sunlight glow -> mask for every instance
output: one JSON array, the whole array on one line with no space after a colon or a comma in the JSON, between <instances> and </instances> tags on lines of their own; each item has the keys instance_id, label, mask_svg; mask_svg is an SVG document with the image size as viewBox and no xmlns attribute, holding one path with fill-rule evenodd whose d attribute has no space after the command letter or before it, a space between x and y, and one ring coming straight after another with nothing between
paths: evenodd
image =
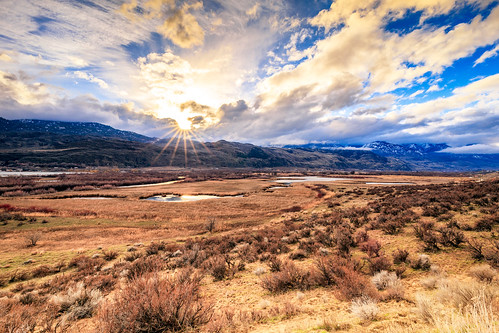
<instances>
[{"instance_id":1,"label":"sunlight glow","mask_svg":"<svg viewBox=\"0 0 499 333\"><path fill-rule=\"evenodd\" d=\"M177 123L178 126L171 129L160 139L170 136L168 141L154 159L153 164L157 162L161 155L167 150L170 145L174 142L173 150L170 154L170 165L173 165L174 160L178 150L181 143L183 144L184 158L185 167L189 166L188 165L188 143L192 148L191 154L193 153L198 163L201 162L199 158L198 152L194 144L193 139L199 140L198 143L203 146L208 153L213 154L210 150L202 141L193 131L193 129L182 129L179 123ZM190 120L188 125L191 125Z\"/></svg>"},{"instance_id":2,"label":"sunlight glow","mask_svg":"<svg viewBox=\"0 0 499 333\"><path fill-rule=\"evenodd\" d=\"M175 119L177 123L178 128L182 130L190 130L192 127L192 122L188 119L178 117L180 118Z\"/></svg>"}]
</instances>

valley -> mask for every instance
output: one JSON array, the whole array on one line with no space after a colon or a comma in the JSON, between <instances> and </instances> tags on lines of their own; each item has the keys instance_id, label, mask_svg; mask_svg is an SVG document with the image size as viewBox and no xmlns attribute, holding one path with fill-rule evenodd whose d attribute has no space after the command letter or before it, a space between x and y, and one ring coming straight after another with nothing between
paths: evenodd
<instances>
[{"instance_id":1,"label":"valley","mask_svg":"<svg viewBox=\"0 0 499 333\"><path fill-rule=\"evenodd\" d=\"M359 332L416 332L441 329L442 325L471 325L469 315L447 305L438 295L445 292L460 304L459 292L475 293L474 288L487 291L488 300L478 304L493 312L475 314L486 325L497 328L497 274L493 267L498 265L499 251L496 247L498 227L497 206L497 174L401 174L267 173L260 171L195 171L155 169L128 171L112 170L75 174L0 178L4 195L0 199L0 235L0 292L8 310L0 321L0 326L22 324L22 313L29 313L34 328L50 321L48 332L59 326L70 332L118 331L121 323L110 310L123 297L133 297L126 302L141 302L139 297L153 297L154 289L144 286L139 294L129 294L134 286L188 273L186 280L198 285L196 295L181 311L191 311L202 303L203 315L178 329L208 332L315 332L336 331ZM162 202L143 200L152 196L203 196L207 199L188 202ZM76 289L97 296L62 309L57 298L72 303ZM490 277L480 282L474 270L487 268ZM28 189L28 183L39 187L29 192L8 191L8 187ZM454 281L466 281L466 290L456 291ZM393 287L379 287L379 279L393 282ZM372 303L355 308L360 296ZM425 305L433 318L429 322L421 310ZM448 315L458 318L459 322L445 322ZM138 316L134 325L149 325ZM468 300L460 306L476 306ZM162 311L158 307L146 311ZM476 255L477 245L482 256Z\"/></svg>"}]
</instances>

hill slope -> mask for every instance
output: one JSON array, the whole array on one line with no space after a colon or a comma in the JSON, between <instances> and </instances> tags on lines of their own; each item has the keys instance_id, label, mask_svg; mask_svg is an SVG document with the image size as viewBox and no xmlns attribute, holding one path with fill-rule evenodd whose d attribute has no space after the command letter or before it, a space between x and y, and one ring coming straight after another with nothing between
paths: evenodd
<instances>
[{"instance_id":1,"label":"hill slope","mask_svg":"<svg viewBox=\"0 0 499 333\"><path fill-rule=\"evenodd\" d=\"M86 135L110 138L117 138L131 141L148 142L153 139L133 132L114 129L113 127L93 122L73 122L53 121L29 119L13 120L8 120L0 117L0 133L49 133L82 136Z\"/></svg>"},{"instance_id":2,"label":"hill slope","mask_svg":"<svg viewBox=\"0 0 499 333\"><path fill-rule=\"evenodd\" d=\"M193 142L194 149L188 142L185 148L181 139L177 148L172 144L163 151L165 142L147 143L111 138L44 133L16 133L0 134L0 167L75 167L98 166L137 167L157 166L218 167L243 168L287 167L304 168L317 168L351 170L363 169L370 170L411 170L407 164L395 159L378 155L368 151L353 152L349 151L327 152L299 149L267 148L244 144L221 141L204 144Z\"/></svg>"},{"instance_id":3,"label":"hill slope","mask_svg":"<svg viewBox=\"0 0 499 333\"><path fill-rule=\"evenodd\" d=\"M335 144L308 144L300 146L266 147L223 141L203 144L195 142L184 145L183 139L173 143L164 150L167 140L156 141L152 138L132 132L119 130L97 123L69 122L37 120L7 120L0 117L0 167L69 167L102 166L134 167L165 166L252 168L273 168L277 167L298 168L316 168L346 170L432 170L445 171L478 170L499 170L499 154L481 154L477 155L441 153L439 151L448 147L446 144L407 144L399 145L378 141L351 149Z\"/></svg>"}]
</instances>

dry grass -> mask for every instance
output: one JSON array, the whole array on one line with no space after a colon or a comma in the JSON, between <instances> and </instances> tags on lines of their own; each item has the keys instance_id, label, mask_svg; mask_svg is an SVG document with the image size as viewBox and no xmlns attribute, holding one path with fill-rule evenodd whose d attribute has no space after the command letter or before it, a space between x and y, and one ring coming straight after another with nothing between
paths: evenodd
<instances>
[{"instance_id":1,"label":"dry grass","mask_svg":"<svg viewBox=\"0 0 499 333\"><path fill-rule=\"evenodd\" d=\"M351 306L351 310L353 314L363 320L375 320L379 313L379 309L376 301L368 297L362 297L353 300Z\"/></svg>"},{"instance_id":2,"label":"dry grass","mask_svg":"<svg viewBox=\"0 0 499 333\"><path fill-rule=\"evenodd\" d=\"M481 265L474 267L470 270L470 275L483 282L492 283L492 282L497 275L497 270L494 269L488 265L484 264L486 265Z\"/></svg>"},{"instance_id":3,"label":"dry grass","mask_svg":"<svg viewBox=\"0 0 499 333\"><path fill-rule=\"evenodd\" d=\"M392 216L420 215L423 209L405 198L404 187L389 188L365 185L365 181L432 183L445 183L458 178L401 176L361 176L339 183L327 183L318 191L314 184L295 184L289 188L268 192L263 189L272 183L262 180L248 179L198 182L157 187L80 191L74 194L120 196L109 200L48 199L48 195L0 199L14 206L25 207L27 217L39 220L18 227L12 223L0 227L3 237L0 247L0 278L6 286L0 292L12 302L6 317L14 325L24 322L30 327L32 318L39 331L44 313L39 301L52 298L69 323L67 329L73 332L95 332L134 331L131 322L146 331L158 323L167 323L171 330L190 330L212 332L277 332L281 331L314 332L345 330L352 332L386 332L475 331L497 329L497 301L493 270L475 265L468 246L453 247L439 244L440 251L421 255L424 243L415 237L411 221L395 235L372 223L382 214L371 205L387 198L382 215L408 204L412 213L404 208ZM139 201L140 196L171 192L190 194L229 194L246 193L245 197L176 204ZM461 225L473 224L494 209L493 203L484 209L474 203L452 208L449 214ZM180 321L164 314L175 304L174 299L193 301L187 313L203 313L198 320ZM486 255L491 251L491 231L465 231L466 239L482 239ZM337 237L349 229L352 236L360 230L367 230L356 245L354 236L344 250ZM29 231L42 231L43 239L34 247L27 249L22 241ZM426 215L420 220L435 223L434 231L447 226L447 219ZM185 267L206 275L204 279L178 275ZM75 319L91 315L100 296L105 300L98 316L82 319ZM489 284L472 286L462 270ZM396 264L377 265L372 259L393 257ZM361 245L371 239L380 243L374 250ZM289 261L290 253L305 252L301 260ZM48 213L37 210L27 211L30 206L46 207L54 210ZM448 279L430 267L437 263L448 275ZM69 310L74 303L80 303L90 311ZM424 187L422 193L438 193L438 187ZM421 283L430 289L423 297L414 297L422 291ZM63 259L67 263L76 258L59 270L53 265ZM450 282L451 278L467 282L457 287ZM12 277L27 279L22 283L8 281ZM216 221L215 228L206 228L207 221ZM292 206L302 207L300 211L289 211ZM57 295L68 302L55 302Z\"/></svg>"}]
</instances>

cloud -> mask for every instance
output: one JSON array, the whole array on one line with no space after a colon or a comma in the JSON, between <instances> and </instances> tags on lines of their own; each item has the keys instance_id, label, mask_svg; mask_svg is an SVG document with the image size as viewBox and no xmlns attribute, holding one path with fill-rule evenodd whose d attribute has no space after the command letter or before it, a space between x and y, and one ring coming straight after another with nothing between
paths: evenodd
<instances>
[{"instance_id":1,"label":"cloud","mask_svg":"<svg viewBox=\"0 0 499 333\"><path fill-rule=\"evenodd\" d=\"M461 3L455 0L436 0L432 1L420 0L384 0L380 1L374 0L337 0L333 2L328 10L323 10L316 16L310 20L311 24L324 27L328 29L347 22L350 16L354 14L363 17L374 14L380 17L400 18L408 9L414 12L422 11L422 21L428 17L447 14ZM474 0L469 2L478 3L484 3L489 1Z\"/></svg>"},{"instance_id":2,"label":"cloud","mask_svg":"<svg viewBox=\"0 0 499 333\"><path fill-rule=\"evenodd\" d=\"M492 145L482 144L475 144L458 147L450 147L445 149L439 152L451 153L462 154L499 154L499 142L497 143Z\"/></svg>"},{"instance_id":3,"label":"cloud","mask_svg":"<svg viewBox=\"0 0 499 333\"><path fill-rule=\"evenodd\" d=\"M406 98L410 99L414 99L417 96L425 92L425 91L421 89L419 90L418 90L413 93Z\"/></svg>"},{"instance_id":4,"label":"cloud","mask_svg":"<svg viewBox=\"0 0 499 333\"><path fill-rule=\"evenodd\" d=\"M7 62L11 62L13 61L11 57L6 53L0 53L0 61Z\"/></svg>"},{"instance_id":5,"label":"cloud","mask_svg":"<svg viewBox=\"0 0 499 333\"><path fill-rule=\"evenodd\" d=\"M499 52L499 45L496 45L495 48L492 49L483 53L474 63L474 67L479 64L484 62L485 60L496 56Z\"/></svg>"},{"instance_id":6,"label":"cloud","mask_svg":"<svg viewBox=\"0 0 499 333\"><path fill-rule=\"evenodd\" d=\"M173 14L165 20L162 26L158 27L158 32L160 33L177 45L184 48L190 48L198 45L202 45L204 38L204 32L194 16L187 12L185 8L191 8L184 5L184 7L176 10Z\"/></svg>"},{"instance_id":7,"label":"cloud","mask_svg":"<svg viewBox=\"0 0 499 333\"><path fill-rule=\"evenodd\" d=\"M234 103L224 104L219 108L219 112L221 113L220 118L220 123L230 123L241 120L245 114L249 109L249 108L245 100L240 100Z\"/></svg>"},{"instance_id":8,"label":"cloud","mask_svg":"<svg viewBox=\"0 0 499 333\"><path fill-rule=\"evenodd\" d=\"M246 11L246 15L247 15L252 18L256 18L258 15L260 9L260 5L259 3L255 3L255 5Z\"/></svg>"},{"instance_id":9,"label":"cloud","mask_svg":"<svg viewBox=\"0 0 499 333\"><path fill-rule=\"evenodd\" d=\"M440 91L444 89L438 86L440 85L436 84L431 85L429 88L428 88L426 92L429 92Z\"/></svg>"},{"instance_id":10,"label":"cloud","mask_svg":"<svg viewBox=\"0 0 499 333\"><path fill-rule=\"evenodd\" d=\"M0 71L0 101L14 101L21 105L32 105L44 102L49 101L49 95L47 87L43 84L38 82L28 83L23 80L29 80L25 73L21 72L17 75Z\"/></svg>"},{"instance_id":11,"label":"cloud","mask_svg":"<svg viewBox=\"0 0 499 333\"><path fill-rule=\"evenodd\" d=\"M484 8L492 2L473 0L334 0L329 8L312 17L295 10L296 2L279 0L218 1L176 0L82 1L62 1L51 0L32 2L22 0L15 6L2 6L6 15L0 22L1 53L0 101L8 106L1 114L62 117L70 117L69 109L77 110L79 119L93 120L148 133L162 132L156 126L172 126L175 121L193 124L197 131L210 137L267 144L276 143L316 141L350 141L357 143L382 139L396 141L446 141L458 147L471 142L490 145L497 136L498 85L496 76L480 72L481 79L471 83L449 82L446 71L459 74L455 61L473 56L477 65L496 55L499 26L499 5L490 6L478 15L478 8ZM413 15L421 19L402 31L388 30L388 26ZM472 8L474 17L456 24L455 19L463 8ZM319 2L312 1L304 5L311 16ZM75 85L75 78L95 83ZM487 51L480 56L475 53L487 47ZM443 92L422 96L424 92ZM459 83L462 87L451 90Z\"/></svg>"},{"instance_id":12,"label":"cloud","mask_svg":"<svg viewBox=\"0 0 499 333\"><path fill-rule=\"evenodd\" d=\"M76 71L72 73L74 77L82 79L98 84L100 88L107 89L109 88L109 86L106 82L101 79L94 77L92 74L80 71Z\"/></svg>"},{"instance_id":13,"label":"cloud","mask_svg":"<svg viewBox=\"0 0 499 333\"><path fill-rule=\"evenodd\" d=\"M133 2L123 4L120 8L120 12L130 19L135 22L144 19L159 18L163 22L156 27L157 32L170 40L175 44L183 48L190 48L203 44L205 32L198 22L195 16L190 13L191 10L197 10L203 7L203 2L186 3L180 2L183 5L177 5L175 0L153 0L145 1L141 8L136 0L131 1Z\"/></svg>"}]
</instances>

